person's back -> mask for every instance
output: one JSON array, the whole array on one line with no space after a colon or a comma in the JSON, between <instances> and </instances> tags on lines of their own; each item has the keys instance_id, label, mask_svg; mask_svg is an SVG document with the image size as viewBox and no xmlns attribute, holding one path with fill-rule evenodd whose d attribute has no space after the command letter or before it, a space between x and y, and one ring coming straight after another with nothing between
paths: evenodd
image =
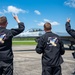
<instances>
[{"instance_id":1,"label":"person's back","mask_svg":"<svg viewBox=\"0 0 75 75\"><path fill-rule=\"evenodd\" d=\"M36 48L36 52L40 54L42 53L42 75L57 75L61 75L61 69L60 65L63 61L62 57L60 56L63 55L65 51L64 50L63 46L62 41L61 41L59 36L51 32L51 28L50 23L45 23L44 26L44 28L50 28L46 30L47 29L44 29L46 32L44 35L40 37L38 44ZM58 71L58 74L57 73Z\"/></svg>"},{"instance_id":2,"label":"person's back","mask_svg":"<svg viewBox=\"0 0 75 75\"><path fill-rule=\"evenodd\" d=\"M46 32L41 38L43 42L42 43L44 44L43 49L43 59L46 63L47 65L56 66L57 66L63 62L61 55L62 54L64 53L60 50L60 45L61 42L59 36L51 32ZM61 46L62 48L63 46L64 45ZM38 52L38 51L37 50L37 52ZM46 58L48 59L45 59Z\"/></svg>"},{"instance_id":3,"label":"person's back","mask_svg":"<svg viewBox=\"0 0 75 75\"><path fill-rule=\"evenodd\" d=\"M12 44L12 40L13 36L15 36L22 32L23 31L25 27L24 28L24 23L19 21L18 17L16 16L14 16L14 18L17 22L18 24L18 28L14 29L9 29L11 30L7 29L6 30L7 23L8 25L7 18L5 16L1 16L3 17L0 17L0 75L13 75L13 57Z\"/></svg>"}]
</instances>

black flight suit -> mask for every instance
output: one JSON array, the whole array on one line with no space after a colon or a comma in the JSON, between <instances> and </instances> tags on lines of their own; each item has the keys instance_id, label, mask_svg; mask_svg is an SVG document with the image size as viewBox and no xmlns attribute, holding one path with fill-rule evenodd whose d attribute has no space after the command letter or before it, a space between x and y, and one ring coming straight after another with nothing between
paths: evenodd
<instances>
[{"instance_id":1,"label":"black flight suit","mask_svg":"<svg viewBox=\"0 0 75 75\"><path fill-rule=\"evenodd\" d=\"M51 32L47 32L42 36L41 36L36 47L36 52L40 54L42 53L42 75L62 75L61 72L61 68L60 64L63 63L63 59L62 59L61 55L63 55L65 51L64 50L63 44L62 41L61 41L59 36Z\"/></svg>"},{"instance_id":2,"label":"black flight suit","mask_svg":"<svg viewBox=\"0 0 75 75\"><path fill-rule=\"evenodd\" d=\"M19 22L21 23L18 23L18 28L14 29L10 29L10 30L3 27L0 27L0 75L13 75L13 58L12 45L12 40L13 36L15 36L22 32L23 31L25 27L23 22Z\"/></svg>"},{"instance_id":3,"label":"black flight suit","mask_svg":"<svg viewBox=\"0 0 75 75\"><path fill-rule=\"evenodd\" d=\"M68 22L66 22L66 30L75 40L75 30L71 29L70 23Z\"/></svg>"},{"instance_id":4,"label":"black flight suit","mask_svg":"<svg viewBox=\"0 0 75 75\"><path fill-rule=\"evenodd\" d=\"M71 27L69 22L66 22L65 26L66 26L66 31L75 39L75 30L74 29L71 29ZM75 75L75 71L74 71L74 75ZM75 55L75 54L74 55ZM75 57L75 56L74 56Z\"/></svg>"}]
</instances>

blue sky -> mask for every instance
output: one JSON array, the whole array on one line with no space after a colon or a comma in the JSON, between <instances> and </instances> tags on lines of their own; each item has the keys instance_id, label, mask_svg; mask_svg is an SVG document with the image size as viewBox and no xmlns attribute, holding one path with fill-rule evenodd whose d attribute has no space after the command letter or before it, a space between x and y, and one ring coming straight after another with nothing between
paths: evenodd
<instances>
[{"instance_id":1,"label":"blue sky","mask_svg":"<svg viewBox=\"0 0 75 75\"><path fill-rule=\"evenodd\" d=\"M25 27L25 31L31 28L39 28L43 29L43 26L45 22L50 22L52 25L52 31L55 32L66 32L65 27L65 23L68 17L69 18L71 19L71 27L75 29L75 0L0 0L0 16L4 16L3 15L7 17L8 21L8 25L7 28L9 29L18 27L17 26L17 24L15 20L14 19L13 20L12 13L16 13L18 16L20 20L20 21L24 22L26 29Z\"/></svg>"}]
</instances>

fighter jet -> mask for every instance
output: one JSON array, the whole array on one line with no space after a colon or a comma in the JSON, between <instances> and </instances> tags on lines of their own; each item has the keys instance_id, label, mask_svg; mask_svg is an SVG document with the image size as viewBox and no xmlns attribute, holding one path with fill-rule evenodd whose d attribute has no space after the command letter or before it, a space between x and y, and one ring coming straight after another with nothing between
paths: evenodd
<instances>
[{"instance_id":1,"label":"fighter jet","mask_svg":"<svg viewBox=\"0 0 75 75\"><path fill-rule=\"evenodd\" d=\"M22 33L21 33L15 37L35 37L33 38L39 37L45 33L44 30L43 30L39 28L32 28L28 30Z\"/></svg>"},{"instance_id":2,"label":"fighter jet","mask_svg":"<svg viewBox=\"0 0 75 75\"><path fill-rule=\"evenodd\" d=\"M61 32L57 32L56 34L58 34L61 38L64 44L68 45L70 50L73 50L74 48L75 43L75 39L68 34L69 33L63 32L65 33Z\"/></svg>"},{"instance_id":3,"label":"fighter jet","mask_svg":"<svg viewBox=\"0 0 75 75\"><path fill-rule=\"evenodd\" d=\"M24 32L23 32L16 36L17 37L21 37L25 38L28 37L33 38L37 38L35 40L38 44L38 41L40 37L41 36L46 33L45 32L45 31L39 28L32 28L28 30ZM61 32L55 32L56 34L60 36L64 44L68 45L70 50L74 49L74 46L72 45L75 45L75 39L71 37L68 33L64 32L65 33Z\"/></svg>"}]
</instances>

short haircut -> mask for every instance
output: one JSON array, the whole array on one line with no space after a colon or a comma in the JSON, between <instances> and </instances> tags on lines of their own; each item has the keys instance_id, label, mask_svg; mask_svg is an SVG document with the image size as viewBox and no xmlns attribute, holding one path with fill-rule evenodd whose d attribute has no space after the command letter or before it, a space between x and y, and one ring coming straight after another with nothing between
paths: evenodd
<instances>
[{"instance_id":1,"label":"short haircut","mask_svg":"<svg viewBox=\"0 0 75 75\"><path fill-rule=\"evenodd\" d=\"M7 18L5 16L1 16L3 17L0 17L0 25L3 24L5 24L7 22Z\"/></svg>"},{"instance_id":2,"label":"short haircut","mask_svg":"<svg viewBox=\"0 0 75 75\"><path fill-rule=\"evenodd\" d=\"M44 24L44 28L47 30L51 30L51 24L48 22L47 22Z\"/></svg>"}]
</instances>

